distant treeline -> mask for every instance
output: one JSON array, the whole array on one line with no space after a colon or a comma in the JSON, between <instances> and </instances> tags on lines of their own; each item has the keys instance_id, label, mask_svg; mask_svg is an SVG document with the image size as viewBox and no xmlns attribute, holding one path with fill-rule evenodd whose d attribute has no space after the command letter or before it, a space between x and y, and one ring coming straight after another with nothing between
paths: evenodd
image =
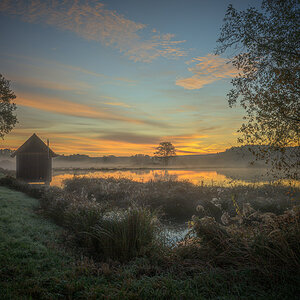
<instances>
[{"instance_id":1,"label":"distant treeline","mask_svg":"<svg viewBox=\"0 0 300 300\"><path fill-rule=\"evenodd\" d=\"M11 155L14 151L10 149L0 149L0 157L10 157Z\"/></svg>"},{"instance_id":2,"label":"distant treeline","mask_svg":"<svg viewBox=\"0 0 300 300\"><path fill-rule=\"evenodd\" d=\"M234 165L238 165L249 166L251 161L253 161L255 158L246 145L241 147L233 147L222 152L213 154L189 155L178 155L170 160L169 166L184 166L188 167L195 166L208 166L206 167L225 165L223 166ZM91 157L87 155L75 154L71 155L62 155L56 158L56 162L83 162L97 164L115 164L143 166L147 166L160 165L161 162L152 156L142 154L138 154L131 156L117 156L111 155L100 157Z\"/></svg>"},{"instance_id":3,"label":"distant treeline","mask_svg":"<svg viewBox=\"0 0 300 300\"><path fill-rule=\"evenodd\" d=\"M265 162L261 160L256 161L256 157L253 153L260 151L265 151L269 146L258 146L252 145L250 146L231 147L223 152L212 154L190 155L178 155L170 160L169 166L184 166L188 167L197 166L205 167L222 166L226 167L228 166L249 167L255 161L255 167L261 167L265 166ZM161 165L161 161L152 156L142 154L138 154L130 156L117 156L111 155L99 157L91 157L87 155L79 154L73 154L71 155L60 155L54 160L58 163L62 162L71 163L79 162L77 163L102 164L113 165L117 164L122 165L149 166ZM9 158L14 151L10 149L0 149L0 158ZM295 148L299 153L299 147L291 147L289 148L285 148L286 153L295 152Z\"/></svg>"},{"instance_id":4,"label":"distant treeline","mask_svg":"<svg viewBox=\"0 0 300 300\"><path fill-rule=\"evenodd\" d=\"M91 157L87 155L75 154L71 155L61 155L55 159L57 160L55 161L63 161L74 162L87 161L97 163L111 164L120 163L127 163L141 165L149 165L154 164L156 163L155 158L148 155L141 154L137 154L132 156L116 156L112 155L100 157Z\"/></svg>"}]
</instances>

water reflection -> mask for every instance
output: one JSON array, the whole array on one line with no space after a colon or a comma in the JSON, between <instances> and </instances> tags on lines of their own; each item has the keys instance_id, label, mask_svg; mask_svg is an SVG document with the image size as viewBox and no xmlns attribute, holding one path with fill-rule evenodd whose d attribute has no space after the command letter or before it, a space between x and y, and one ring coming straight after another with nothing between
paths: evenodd
<instances>
[{"instance_id":1,"label":"water reflection","mask_svg":"<svg viewBox=\"0 0 300 300\"><path fill-rule=\"evenodd\" d=\"M135 181L142 182L146 182L152 180L186 180L198 185L209 186L223 186L242 185L248 185L257 184L259 185L273 183L273 184L280 183L288 185L292 184L298 186L300 185L299 181L295 182L283 181L276 181L271 177L266 177L265 172L260 169L243 169L228 168L221 170L205 170L201 169L195 170L188 169L172 170L153 170L149 169L137 170L107 170L100 171L84 170L59 171L54 171L53 178L51 184L53 186L57 186L62 187L64 179L70 179L74 177L103 178L111 177L118 178L128 178Z\"/></svg>"}]
</instances>

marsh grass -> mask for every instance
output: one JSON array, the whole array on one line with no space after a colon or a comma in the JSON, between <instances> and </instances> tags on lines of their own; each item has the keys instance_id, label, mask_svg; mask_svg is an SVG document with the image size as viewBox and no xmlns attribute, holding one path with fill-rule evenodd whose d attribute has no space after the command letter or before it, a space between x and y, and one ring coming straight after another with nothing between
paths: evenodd
<instances>
[{"instance_id":1,"label":"marsh grass","mask_svg":"<svg viewBox=\"0 0 300 300\"><path fill-rule=\"evenodd\" d=\"M264 185L242 186L232 185L232 187L203 186L195 185L187 181L179 181L170 179L166 180L158 180L146 182L137 182L124 178L83 178L75 177L65 181L65 190L69 193L84 194L89 198L94 198L99 203L108 201L111 207L119 207L126 208L133 202L143 206L147 206L153 210L160 210L165 220L171 220L177 222L182 222L187 221L195 214L201 216L209 215L220 222L223 211L227 211L231 215L236 215L236 208L232 200L233 196L236 204L242 207L243 203L250 203L253 208L262 212L271 212L277 214L282 214L286 209L298 204L300 204L300 189L293 187L278 185ZM205 215L195 210L199 204L205 209Z\"/></svg>"},{"instance_id":2,"label":"marsh grass","mask_svg":"<svg viewBox=\"0 0 300 300\"><path fill-rule=\"evenodd\" d=\"M97 199L94 195L80 189L76 191L65 191L58 189L40 189L6 178L0 182L40 199L40 204L34 199L1 187L0 202L0 225L1 236L5 237L0 243L0 298L15 299L29 298L38 299L54 299L58 298L81 299L114 298L121 299L296 299L299 292L299 210L290 208L284 213L277 215L258 211L246 213L240 195L235 198L242 214L238 218L229 192L210 188L203 191L203 195L218 198L197 211L198 215L193 218L189 228L195 233L173 248L166 249L164 242L158 241L162 237L156 232L161 230L150 205L146 207L134 206L126 208L111 206L109 201ZM193 190L188 195L195 193L195 199L199 199L198 188L182 183L171 182L165 183L151 183L159 195L168 195L167 185L182 196L188 186ZM76 242L71 252L58 245L62 228L47 221L42 216L49 218L65 228L64 237L74 238ZM227 206L227 211L231 221L225 226L213 216L212 204L221 211ZM78 246L89 248L87 252L78 252ZM271 194L266 187L264 191L269 198ZM37 208L43 215L33 213ZM170 203L173 196L169 194ZM208 212L209 216L202 218ZM77 258L71 253L77 253Z\"/></svg>"}]
</instances>

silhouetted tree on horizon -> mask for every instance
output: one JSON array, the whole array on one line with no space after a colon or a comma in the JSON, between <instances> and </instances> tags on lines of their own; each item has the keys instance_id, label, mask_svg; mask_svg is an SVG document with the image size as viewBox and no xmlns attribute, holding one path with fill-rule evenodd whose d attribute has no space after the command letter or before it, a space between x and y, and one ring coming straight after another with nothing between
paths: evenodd
<instances>
[{"instance_id":1,"label":"silhouetted tree on horizon","mask_svg":"<svg viewBox=\"0 0 300 300\"><path fill-rule=\"evenodd\" d=\"M157 148L156 146L156 152L154 152L154 157L159 159L160 160L165 164L163 165L168 165L170 159L176 156L176 150L172 143L170 142L161 142Z\"/></svg>"}]
</instances>

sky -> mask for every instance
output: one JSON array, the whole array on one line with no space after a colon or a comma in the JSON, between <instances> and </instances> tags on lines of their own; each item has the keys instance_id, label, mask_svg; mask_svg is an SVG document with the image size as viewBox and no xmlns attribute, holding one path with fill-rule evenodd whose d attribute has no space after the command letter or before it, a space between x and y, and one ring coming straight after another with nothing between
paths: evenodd
<instances>
[{"instance_id":1,"label":"sky","mask_svg":"<svg viewBox=\"0 0 300 300\"><path fill-rule=\"evenodd\" d=\"M220 0L117 0L72 0L0 0L0 73L11 82L11 87L16 95L18 124L0 143L0 148L16 149L34 133L38 134L43 140L50 139L50 146L57 154L86 154L92 156L114 155L123 156L138 154L152 155L156 146L163 141L171 141L176 148L178 155L188 155L220 152L237 144L238 130L243 121L244 111L239 107L229 108L226 97L231 87L231 80L238 72L229 62L230 53L222 56L215 55L216 44L227 6L232 3L235 8L243 10L251 6L259 7L260 1Z\"/></svg>"}]
</instances>

